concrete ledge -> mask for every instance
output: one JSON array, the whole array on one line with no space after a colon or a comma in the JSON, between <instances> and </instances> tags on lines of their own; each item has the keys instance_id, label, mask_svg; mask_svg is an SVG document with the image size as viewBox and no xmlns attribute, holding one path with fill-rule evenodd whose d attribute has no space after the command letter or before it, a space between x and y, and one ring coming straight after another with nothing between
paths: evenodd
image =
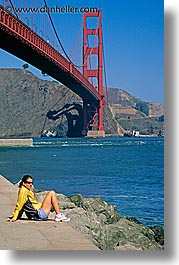
<instances>
[{"instance_id":1,"label":"concrete ledge","mask_svg":"<svg viewBox=\"0 0 179 265\"><path fill-rule=\"evenodd\" d=\"M33 139L31 138L26 138L22 139L0 139L0 146L33 146Z\"/></svg>"}]
</instances>

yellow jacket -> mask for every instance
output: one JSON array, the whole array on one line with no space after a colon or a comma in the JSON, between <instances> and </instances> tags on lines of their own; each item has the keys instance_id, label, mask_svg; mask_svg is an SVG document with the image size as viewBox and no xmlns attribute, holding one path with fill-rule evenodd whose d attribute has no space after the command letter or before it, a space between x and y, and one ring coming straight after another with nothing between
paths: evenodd
<instances>
[{"instance_id":1,"label":"yellow jacket","mask_svg":"<svg viewBox=\"0 0 179 265\"><path fill-rule=\"evenodd\" d=\"M13 218L12 218L14 221L17 220L19 213L28 199L28 197L30 201L35 209L38 210L41 208L42 203L38 202L34 199L34 193L30 190L29 190L24 186L23 186L19 189L18 196L18 200L17 198L16 206L13 213Z\"/></svg>"}]
</instances>

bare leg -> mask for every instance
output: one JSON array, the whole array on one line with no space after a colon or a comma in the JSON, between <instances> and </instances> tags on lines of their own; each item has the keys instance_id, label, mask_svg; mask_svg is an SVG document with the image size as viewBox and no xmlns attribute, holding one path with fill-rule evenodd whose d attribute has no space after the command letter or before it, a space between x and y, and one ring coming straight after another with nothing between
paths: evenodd
<instances>
[{"instance_id":1,"label":"bare leg","mask_svg":"<svg viewBox=\"0 0 179 265\"><path fill-rule=\"evenodd\" d=\"M57 215L58 213L59 215L60 211L58 204L58 200L55 192L52 190L51 192L50 190L44 199L42 203L42 207L41 207L45 212L48 216L49 215L51 207L52 205L55 211Z\"/></svg>"}]
</instances>

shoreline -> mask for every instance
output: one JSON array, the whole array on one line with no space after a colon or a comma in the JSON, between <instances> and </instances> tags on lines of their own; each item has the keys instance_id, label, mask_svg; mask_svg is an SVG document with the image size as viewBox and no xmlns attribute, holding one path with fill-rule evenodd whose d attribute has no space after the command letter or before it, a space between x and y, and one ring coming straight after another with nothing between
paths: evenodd
<instances>
[{"instance_id":1,"label":"shoreline","mask_svg":"<svg viewBox=\"0 0 179 265\"><path fill-rule=\"evenodd\" d=\"M41 139L48 140L55 140L72 139L74 138L62 137L41 137L23 138L9 138L3 137L5 138L0 137L0 148L3 147L32 147L34 146L34 142ZM164 139L164 137L160 137L156 135L142 135L135 137L127 137L119 135L115 135L107 134L109 135L105 135L105 137L95 136L87 136L81 139L88 139L106 138L111 137L128 140L133 139L137 140L144 139ZM79 138L80 140L81 138L81 137Z\"/></svg>"},{"instance_id":2,"label":"shoreline","mask_svg":"<svg viewBox=\"0 0 179 265\"><path fill-rule=\"evenodd\" d=\"M80 194L75 194L70 196L66 196L63 194L57 194L58 199L60 208L67 216L71 218L71 223L72 227L89 238L99 249L104 250L164 250L164 228L158 225L150 226L146 226L133 217L126 217L117 212L115 206L109 204L105 201L99 198L85 198ZM48 191L36 191L35 194L38 201L43 199Z\"/></svg>"}]
</instances>

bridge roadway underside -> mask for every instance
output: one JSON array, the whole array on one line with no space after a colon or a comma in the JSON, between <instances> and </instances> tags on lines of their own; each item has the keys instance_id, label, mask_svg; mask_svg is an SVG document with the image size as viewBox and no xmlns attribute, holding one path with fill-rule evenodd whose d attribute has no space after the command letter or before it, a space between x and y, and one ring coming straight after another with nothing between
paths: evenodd
<instances>
[{"instance_id":1,"label":"bridge roadway underside","mask_svg":"<svg viewBox=\"0 0 179 265\"><path fill-rule=\"evenodd\" d=\"M20 39L16 38L2 29L0 29L0 48L14 55L44 72L45 73L57 80L70 89L78 95L88 103L91 104L95 104L98 108L99 104L99 99L95 98L91 91L74 77L73 75L61 68L56 64L47 56L42 55L39 51L32 46L28 45Z\"/></svg>"}]
</instances>

